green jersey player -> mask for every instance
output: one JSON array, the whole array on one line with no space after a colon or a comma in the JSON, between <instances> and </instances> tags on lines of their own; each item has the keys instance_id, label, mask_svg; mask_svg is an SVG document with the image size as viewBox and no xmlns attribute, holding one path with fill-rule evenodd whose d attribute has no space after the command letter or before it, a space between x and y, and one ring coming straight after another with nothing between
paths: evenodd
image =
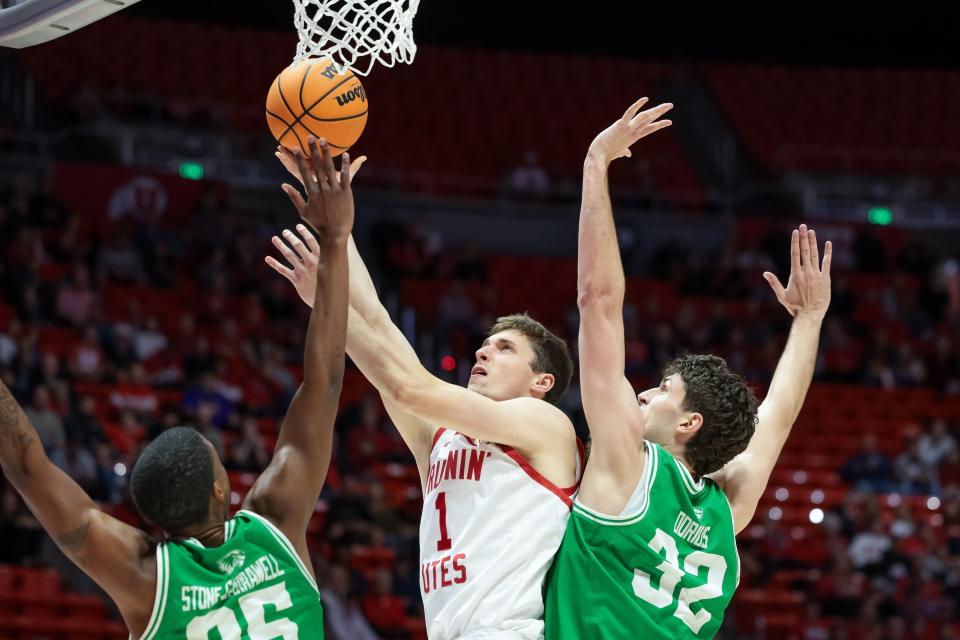
<instances>
[{"instance_id":1,"label":"green jersey player","mask_svg":"<svg viewBox=\"0 0 960 640\"><path fill-rule=\"evenodd\" d=\"M582 402L593 442L572 515L546 585L546 640L600 640L710 638L716 634L740 577L735 535L749 523L812 380L822 320L830 300L829 271L832 248L828 241L821 268L815 234L803 225L793 232L791 273L786 289L772 273L763 274L794 319L790 336L764 402L759 406L746 384L717 356L684 355L666 367L660 386L635 394L624 374L623 304L625 283L607 186L607 169L612 159L631 156L630 145L671 122L658 119L673 106L666 104L640 113L644 98L594 140L585 162L578 246L578 303L581 314L579 342Z\"/></svg>"},{"instance_id":2,"label":"green jersey player","mask_svg":"<svg viewBox=\"0 0 960 640\"><path fill-rule=\"evenodd\" d=\"M131 491L140 514L164 531L162 542L104 513L76 483L47 459L35 430L6 386L0 381L0 464L6 477L66 555L97 582L116 603L134 639L234 640L323 638L322 610L307 548L306 531L330 463L333 424L338 405L343 373L348 301L347 241L355 218L348 156L337 174L327 145L311 139L312 160L298 159L308 194L307 202L289 186L284 186L304 220L317 229L322 257L317 267L316 300L310 319L304 357L304 382L292 401L281 428L273 460L248 494L242 510L231 520L229 478L212 444L190 428L174 428L161 435L144 450L131 475Z\"/></svg>"}]
</instances>

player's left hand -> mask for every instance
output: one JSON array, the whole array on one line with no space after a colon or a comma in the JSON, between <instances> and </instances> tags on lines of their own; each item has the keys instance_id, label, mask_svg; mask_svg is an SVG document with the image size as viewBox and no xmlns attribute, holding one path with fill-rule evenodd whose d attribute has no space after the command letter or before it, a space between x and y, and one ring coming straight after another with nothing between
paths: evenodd
<instances>
[{"instance_id":1,"label":"player's left hand","mask_svg":"<svg viewBox=\"0 0 960 640\"><path fill-rule=\"evenodd\" d=\"M619 157L631 157L630 147L639 140L651 134L672 124L671 120L659 120L663 115L673 108L673 103L665 103L642 112L639 110L648 102L648 98L642 98L627 109L623 116L598 135L591 144L588 154L595 157L608 164Z\"/></svg>"},{"instance_id":2,"label":"player's left hand","mask_svg":"<svg viewBox=\"0 0 960 640\"><path fill-rule=\"evenodd\" d=\"M793 231L791 241L791 271L786 289L772 272L766 272L762 275L768 282L782 305L795 317L806 315L822 321L828 307L831 297L830 280L830 269L832 258L832 242L826 241L822 263L819 257L818 247L815 231L802 224L799 228Z\"/></svg>"},{"instance_id":3,"label":"player's left hand","mask_svg":"<svg viewBox=\"0 0 960 640\"><path fill-rule=\"evenodd\" d=\"M315 300L316 290L316 274L320 250L319 246L315 238L305 225L301 224L296 226L297 234L288 229L284 229L281 236L273 236L272 242L289 264L289 268L272 256L265 256L265 263L293 284L298 294L307 305L312 308Z\"/></svg>"},{"instance_id":4,"label":"player's left hand","mask_svg":"<svg viewBox=\"0 0 960 640\"><path fill-rule=\"evenodd\" d=\"M306 202L297 189L288 184L282 185L283 190L287 193L301 217L306 222L316 231L321 241L346 241L352 230L354 219L354 202L350 182L350 159L348 154L344 153L341 159L341 169L337 171L328 145L325 139L318 140L310 135L308 142L311 152L311 159L306 159L300 151L295 152L299 173L307 195Z\"/></svg>"}]
</instances>

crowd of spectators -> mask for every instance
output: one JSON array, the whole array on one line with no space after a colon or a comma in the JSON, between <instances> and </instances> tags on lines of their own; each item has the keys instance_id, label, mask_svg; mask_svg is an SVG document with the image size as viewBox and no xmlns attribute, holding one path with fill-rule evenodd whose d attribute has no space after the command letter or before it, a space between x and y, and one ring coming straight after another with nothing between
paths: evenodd
<instances>
[{"instance_id":1,"label":"crowd of spectators","mask_svg":"<svg viewBox=\"0 0 960 640\"><path fill-rule=\"evenodd\" d=\"M168 427L191 424L215 445L230 472L256 474L269 462L277 425L298 385L307 312L290 285L261 263L277 230L261 220L236 215L212 194L192 216L192 224L176 231L151 224L119 225L109 237L99 237L45 186L34 189L18 178L0 186L0 376L25 408L49 456L109 510L136 523L125 483L143 445ZM827 515L811 562L798 564L788 533L760 514L764 536L742 541L744 585L762 585L779 568L817 568L798 638L953 638L921 621L960 619L960 466L955 425L936 419L891 459L868 436L840 472L852 490L842 509ZM421 615L417 565L418 495L397 500L374 469L413 462L374 393L362 390L347 401L338 419L334 463L322 498L326 516L311 540L332 638L408 637L403 618ZM835 273L832 307L824 328L817 379L889 388L933 387L943 394L960 396L960 360L956 356L960 309L955 262L928 258L911 244L892 256L865 230L850 248L849 269ZM784 275L788 253L779 227L752 246L731 244L719 255L699 255L679 242L667 243L645 257L631 250L629 229L621 235L628 276L667 286L680 303L667 312L654 296L630 299L625 309L629 375L641 385L654 379L665 361L684 350L719 352L761 388L771 377L790 321L757 275L768 269ZM403 283L412 279L442 282L434 323L412 327L417 343L434 345L427 363L448 380L457 377L457 368L440 366L443 353L466 362L499 309L490 267L497 258L472 247L445 247L442 236L426 222L379 222L360 243L385 297L404 310ZM0 563L45 563L51 551L39 526L13 490L0 483ZM945 525L936 532L902 507L891 522L880 517L879 503L890 494L936 497L943 502ZM551 325L575 346L577 315L573 298ZM583 429L575 384L563 405ZM879 286L863 287L864 274L886 274ZM710 298L706 308L690 301ZM358 549L373 553L358 561Z\"/></svg>"}]
</instances>

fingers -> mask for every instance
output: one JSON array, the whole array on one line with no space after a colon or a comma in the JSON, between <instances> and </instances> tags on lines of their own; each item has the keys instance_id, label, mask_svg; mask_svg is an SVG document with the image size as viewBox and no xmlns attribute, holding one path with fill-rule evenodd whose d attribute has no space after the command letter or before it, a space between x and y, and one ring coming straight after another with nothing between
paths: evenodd
<instances>
[{"instance_id":1,"label":"fingers","mask_svg":"<svg viewBox=\"0 0 960 640\"><path fill-rule=\"evenodd\" d=\"M782 284L779 280L776 275L770 272L764 272L763 277L769 284L775 293L778 299L782 299L782 295L786 292Z\"/></svg>"},{"instance_id":2,"label":"fingers","mask_svg":"<svg viewBox=\"0 0 960 640\"><path fill-rule=\"evenodd\" d=\"M358 172L360 168L367 159L367 156L361 156L355 159L351 164L350 169L350 178L351 182Z\"/></svg>"},{"instance_id":3,"label":"fingers","mask_svg":"<svg viewBox=\"0 0 960 640\"><path fill-rule=\"evenodd\" d=\"M322 156L321 145L318 144L318 140L311 134L308 138L308 146L310 150L310 161L314 172L320 184L321 189L325 186L329 185L329 178L326 173Z\"/></svg>"},{"instance_id":4,"label":"fingers","mask_svg":"<svg viewBox=\"0 0 960 640\"><path fill-rule=\"evenodd\" d=\"M810 265L815 270L820 270L820 262L818 245L815 230L809 228L808 234L810 249Z\"/></svg>"},{"instance_id":5,"label":"fingers","mask_svg":"<svg viewBox=\"0 0 960 640\"><path fill-rule=\"evenodd\" d=\"M622 118L626 121L630 121L648 101L647 97L641 98L627 109Z\"/></svg>"},{"instance_id":6,"label":"fingers","mask_svg":"<svg viewBox=\"0 0 960 640\"><path fill-rule=\"evenodd\" d=\"M305 245L298 236L288 229L284 229L282 233L283 237L296 253L302 263L304 260L304 256L310 255Z\"/></svg>"},{"instance_id":7,"label":"fingers","mask_svg":"<svg viewBox=\"0 0 960 640\"><path fill-rule=\"evenodd\" d=\"M824 255L821 270L821 272L825 274L829 277L832 260L832 248L833 246L831 241L826 241L825 246Z\"/></svg>"},{"instance_id":8,"label":"fingers","mask_svg":"<svg viewBox=\"0 0 960 640\"><path fill-rule=\"evenodd\" d=\"M315 255L319 252L319 246L315 237L304 224L298 224L296 228L303 240L310 254Z\"/></svg>"},{"instance_id":9,"label":"fingers","mask_svg":"<svg viewBox=\"0 0 960 640\"><path fill-rule=\"evenodd\" d=\"M278 236L273 236L271 239L272 244L278 249L285 259L287 259L295 268L304 263L303 258L297 253L290 248L291 247ZM285 233L283 237L287 237Z\"/></svg>"},{"instance_id":10,"label":"fingers","mask_svg":"<svg viewBox=\"0 0 960 640\"><path fill-rule=\"evenodd\" d=\"M327 141L323 138L317 139L310 135L308 140L311 150L312 159L314 164L314 169L323 182L325 186L333 186L337 182L336 171Z\"/></svg>"},{"instance_id":11,"label":"fingers","mask_svg":"<svg viewBox=\"0 0 960 640\"><path fill-rule=\"evenodd\" d=\"M805 224L801 224L799 228L799 242L801 262L801 267L809 267L810 261L809 238L807 232L807 228Z\"/></svg>"},{"instance_id":12,"label":"fingers","mask_svg":"<svg viewBox=\"0 0 960 640\"><path fill-rule=\"evenodd\" d=\"M648 124L656 120L672 109L674 105L671 103L665 103L638 114L631 123L635 125L643 125Z\"/></svg>"},{"instance_id":13,"label":"fingers","mask_svg":"<svg viewBox=\"0 0 960 640\"><path fill-rule=\"evenodd\" d=\"M290 198L298 213L302 216L306 205L306 203L299 191L295 188L288 184L284 183L281 188L288 196Z\"/></svg>"},{"instance_id":14,"label":"fingers","mask_svg":"<svg viewBox=\"0 0 960 640\"><path fill-rule=\"evenodd\" d=\"M307 162L301 150L297 149L294 153L302 182L309 194L319 193L318 179L317 175Z\"/></svg>"},{"instance_id":15,"label":"fingers","mask_svg":"<svg viewBox=\"0 0 960 640\"><path fill-rule=\"evenodd\" d=\"M349 189L352 179L352 174L350 168L351 163L349 153L345 152L341 156L340 185L342 189Z\"/></svg>"},{"instance_id":16,"label":"fingers","mask_svg":"<svg viewBox=\"0 0 960 640\"><path fill-rule=\"evenodd\" d=\"M640 131L640 135L636 138L638 140L651 134L659 130L663 129L672 125L672 120L661 120L645 126Z\"/></svg>"},{"instance_id":17,"label":"fingers","mask_svg":"<svg viewBox=\"0 0 960 640\"><path fill-rule=\"evenodd\" d=\"M800 231L795 229L792 233L791 240L791 272L798 272L801 267L800 236Z\"/></svg>"},{"instance_id":18,"label":"fingers","mask_svg":"<svg viewBox=\"0 0 960 640\"><path fill-rule=\"evenodd\" d=\"M788 311L791 315L795 315L795 309L786 301L786 292L782 284L779 280L776 275L770 272L764 272L763 276L774 292L778 300Z\"/></svg>"},{"instance_id":19,"label":"fingers","mask_svg":"<svg viewBox=\"0 0 960 640\"><path fill-rule=\"evenodd\" d=\"M292 282L294 278L294 271L291 269L285 266L271 256L266 256L265 259L266 264L280 274Z\"/></svg>"}]
</instances>

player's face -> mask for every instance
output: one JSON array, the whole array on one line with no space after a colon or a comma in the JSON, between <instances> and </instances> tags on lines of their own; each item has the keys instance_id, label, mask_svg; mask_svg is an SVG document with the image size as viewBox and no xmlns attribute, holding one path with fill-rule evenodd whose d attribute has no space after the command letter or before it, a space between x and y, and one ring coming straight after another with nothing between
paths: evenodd
<instances>
[{"instance_id":1,"label":"player's face","mask_svg":"<svg viewBox=\"0 0 960 640\"><path fill-rule=\"evenodd\" d=\"M637 395L645 425L645 435L646 439L664 446L673 444L676 428L686 422L688 414L683 408L683 402L685 395L685 386L679 374L672 374L662 380L660 385Z\"/></svg>"},{"instance_id":2,"label":"player's face","mask_svg":"<svg viewBox=\"0 0 960 640\"><path fill-rule=\"evenodd\" d=\"M505 400L532 395L533 386L538 377L531 367L534 357L534 352L527 337L515 330L507 330L489 336L475 353L476 363L472 370L468 385L469 389L495 400Z\"/></svg>"}]
</instances>

